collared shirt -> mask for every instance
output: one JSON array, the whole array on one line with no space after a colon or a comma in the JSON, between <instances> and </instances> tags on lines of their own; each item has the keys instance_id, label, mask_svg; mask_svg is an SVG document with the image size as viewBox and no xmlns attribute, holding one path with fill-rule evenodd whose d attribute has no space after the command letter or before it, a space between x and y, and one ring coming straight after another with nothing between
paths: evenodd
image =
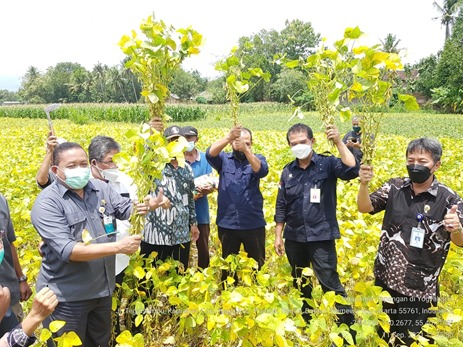
<instances>
[{"instance_id":1,"label":"collared shirt","mask_svg":"<svg viewBox=\"0 0 463 347\"><path fill-rule=\"evenodd\" d=\"M34 226L44 241L42 250L44 254L39 274L37 280L37 291L47 286L54 291L59 301L68 302L86 300L108 296L112 294L115 284L115 256L109 256L88 261L70 261L70 257L74 247L77 243L82 242L82 233L84 229L88 230L92 238L100 237L91 243L105 243L115 241L115 235L106 235L101 211L104 207L104 214L113 216L118 219L129 219L132 209L132 203L130 199L120 196L105 182L92 178L84 188L84 198L82 199L76 194L57 181L54 182L40 193L34 203L31 213L31 219Z\"/></svg>"},{"instance_id":2,"label":"collared shirt","mask_svg":"<svg viewBox=\"0 0 463 347\"><path fill-rule=\"evenodd\" d=\"M189 163L192 169L194 174L194 179L203 175L207 175L212 173L212 168L207 161L204 152L197 151L197 156L194 162ZM199 198L195 201L196 216L198 224L210 224L209 209L208 199L207 195Z\"/></svg>"},{"instance_id":3,"label":"collared shirt","mask_svg":"<svg viewBox=\"0 0 463 347\"><path fill-rule=\"evenodd\" d=\"M444 217L453 205L458 205L458 213L460 217L460 223L463 223L463 201L454 191L442 184L435 177L430 188L425 192L415 195L409 178L395 178L390 180L369 196L374 208L371 215L385 210L377 257L375 261L374 270L375 276L380 279L390 288L406 296L430 299L437 299L438 289L438 278L446 259L450 246L451 239L443 224ZM422 248L413 247L410 243L413 228L419 228L424 230L425 234ZM424 220L420 223L418 214L422 215Z\"/></svg>"},{"instance_id":4,"label":"collared shirt","mask_svg":"<svg viewBox=\"0 0 463 347\"><path fill-rule=\"evenodd\" d=\"M119 194L124 197L129 198L133 200L137 198L136 193L136 187L133 183L133 179L126 174L124 172L120 171L115 181L108 181L107 183ZM129 235L130 223L128 220L123 220L117 219L116 221L117 231L116 240L120 240L126 236ZM123 254L116 254L116 267L115 272L117 276L120 273L128 266L130 259L129 255Z\"/></svg>"},{"instance_id":5,"label":"collared shirt","mask_svg":"<svg viewBox=\"0 0 463 347\"><path fill-rule=\"evenodd\" d=\"M10 292L10 306L17 304L20 300L20 290L17 276L14 267L13 257L11 249L12 245L11 245L16 239L14 229L12 223L8 204L4 196L0 194L0 231L3 231L0 242L3 242L4 253L4 257L3 261L0 265L0 285L9 288Z\"/></svg>"},{"instance_id":6,"label":"collared shirt","mask_svg":"<svg viewBox=\"0 0 463 347\"><path fill-rule=\"evenodd\" d=\"M193 194L194 190L194 182L193 171L187 163L184 168L180 167L174 168L169 162L163 170L161 181L156 180L157 192L162 186L164 195L170 200L171 206L168 210L161 207L147 214L145 226L143 233L144 241L153 245L166 245L170 246L185 243L191 241L190 230L190 224L197 224Z\"/></svg>"},{"instance_id":7,"label":"collared shirt","mask_svg":"<svg viewBox=\"0 0 463 347\"><path fill-rule=\"evenodd\" d=\"M136 188L133 183L133 179L126 174L120 171L118 176L115 181L106 181L116 192L122 196L126 197L130 197L132 200L136 198ZM128 231L130 227L130 222L127 220L121 220L117 219L116 221L117 231L116 240L119 240L123 238L128 235ZM116 276L120 273L128 266L130 259L129 255L123 254L116 254ZM53 183L56 179L56 176L50 169L48 175L48 180L46 184L42 186L37 182L39 188L43 189L47 187Z\"/></svg>"},{"instance_id":8,"label":"collared shirt","mask_svg":"<svg viewBox=\"0 0 463 347\"><path fill-rule=\"evenodd\" d=\"M287 165L282 171L276 204L275 223L285 223L284 238L292 241L303 242L331 240L340 238L340 233L336 215L336 206L337 202L336 189L337 179L348 180L358 177L359 166L349 167L342 163L341 159L333 156L319 155L313 151L312 159L308 167L304 169L299 167L297 159ZM311 202L311 194L315 189L319 189L320 202Z\"/></svg>"},{"instance_id":9,"label":"collared shirt","mask_svg":"<svg viewBox=\"0 0 463 347\"><path fill-rule=\"evenodd\" d=\"M212 157L209 153L210 147L206 152L206 159L219 174L218 200L217 202L218 208L216 221L217 225L223 228L238 230L247 230L261 227L266 225L263 212L263 197L259 188L260 179L266 176L269 170L265 157L259 154L254 155L261 161L261 168L257 173L253 172L250 164L247 159L240 161L234 158L232 153L221 152L216 157Z\"/></svg>"},{"instance_id":10,"label":"collared shirt","mask_svg":"<svg viewBox=\"0 0 463 347\"><path fill-rule=\"evenodd\" d=\"M362 136L363 135L352 130L345 134L345 135L342 140L345 145L349 139L353 138L357 140L357 143L361 144L362 140L361 138ZM348 147L348 148L353 154L356 159L356 160L360 162L363 156L363 152L358 148L352 147Z\"/></svg>"}]
</instances>

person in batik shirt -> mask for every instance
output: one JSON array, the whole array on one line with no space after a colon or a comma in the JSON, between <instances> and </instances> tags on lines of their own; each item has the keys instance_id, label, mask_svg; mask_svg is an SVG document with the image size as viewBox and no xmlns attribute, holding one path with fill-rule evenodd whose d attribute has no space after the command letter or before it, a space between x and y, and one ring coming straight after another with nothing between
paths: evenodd
<instances>
[{"instance_id":1,"label":"person in batik shirt","mask_svg":"<svg viewBox=\"0 0 463 347\"><path fill-rule=\"evenodd\" d=\"M406 151L407 170L409 177L391 179L370 195L368 185L373 176L373 168L362 164L360 171L360 186L358 196L358 207L360 212L374 214L385 210L377 256L374 265L375 284L388 291L392 297L393 304L383 303L383 308L390 318L390 331L393 337L388 334L383 335L393 345L395 338L409 346L414 340L408 332L418 333L429 318L435 315L431 307L436 305L439 294L438 279L445 262L452 241L456 246L463 246L463 201L453 190L438 181L434 174L441 165L442 148L440 143L434 139L420 138L410 142Z\"/></svg>"}]
</instances>

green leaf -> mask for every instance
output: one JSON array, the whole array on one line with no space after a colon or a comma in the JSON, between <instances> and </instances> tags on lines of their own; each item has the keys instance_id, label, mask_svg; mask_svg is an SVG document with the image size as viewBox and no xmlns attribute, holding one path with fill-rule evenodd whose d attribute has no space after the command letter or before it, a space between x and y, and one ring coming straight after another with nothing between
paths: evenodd
<instances>
[{"instance_id":1,"label":"green leaf","mask_svg":"<svg viewBox=\"0 0 463 347\"><path fill-rule=\"evenodd\" d=\"M299 60L290 60L285 62L285 66L292 69L293 68L297 67L299 64Z\"/></svg>"},{"instance_id":2,"label":"green leaf","mask_svg":"<svg viewBox=\"0 0 463 347\"><path fill-rule=\"evenodd\" d=\"M411 111L418 110L419 110L419 106L417 102L415 97L411 95L407 94L399 94L398 97L404 104L406 109Z\"/></svg>"},{"instance_id":3,"label":"green leaf","mask_svg":"<svg viewBox=\"0 0 463 347\"><path fill-rule=\"evenodd\" d=\"M143 319L143 315L137 315L137 317L135 319L135 326L137 327L142 323Z\"/></svg>"},{"instance_id":4,"label":"green leaf","mask_svg":"<svg viewBox=\"0 0 463 347\"><path fill-rule=\"evenodd\" d=\"M354 27L356 28L346 28L344 33L344 37L346 38L353 39L357 39L361 37L364 33L362 32L358 26Z\"/></svg>"}]
</instances>

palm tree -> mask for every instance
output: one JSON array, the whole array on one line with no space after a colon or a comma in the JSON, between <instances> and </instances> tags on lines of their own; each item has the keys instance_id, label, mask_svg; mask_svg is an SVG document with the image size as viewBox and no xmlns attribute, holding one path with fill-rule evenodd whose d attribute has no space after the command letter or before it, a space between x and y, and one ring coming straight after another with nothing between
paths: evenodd
<instances>
[{"instance_id":1,"label":"palm tree","mask_svg":"<svg viewBox=\"0 0 463 347\"><path fill-rule=\"evenodd\" d=\"M398 48L398 46L401 40L396 38L396 35L389 33L386 37L384 41L380 40L382 44L382 50L385 52L390 53L394 53L398 54L402 48Z\"/></svg>"},{"instance_id":2,"label":"palm tree","mask_svg":"<svg viewBox=\"0 0 463 347\"><path fill-rule=\"evenodd\" d=\"M441 25L445 26L445 40L447 41L451 34L451 30L454 23L458 15L459 11L463 4L463 0L444 0L443 5L439 5L435 0L433 4L436 9L439 13L439 17L432 18L435 20L439 18Z\"/></svg>"}]
</instances>

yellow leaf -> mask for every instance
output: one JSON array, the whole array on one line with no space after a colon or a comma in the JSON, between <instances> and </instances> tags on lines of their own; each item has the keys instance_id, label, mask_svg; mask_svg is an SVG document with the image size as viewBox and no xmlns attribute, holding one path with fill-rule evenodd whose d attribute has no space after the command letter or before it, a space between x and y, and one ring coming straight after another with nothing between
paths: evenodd
<instances>
[{"instance_id":1,"label":"yellow leaf","mask_svg":"<svg viewBox=\"0 0 463 347\"><path fill-rule=\"evenodd\" d=\"M50 323L49 328L52 333L55 333L61 329L66 323L65 321L55 320Z\"/></svg>"},{"instance_id":2,"label":"yellow leaf","mask_svg":"<svg viewBox=\"0 0 463 347\"><path fill-rule=\"evenodd\" d=\"M130 344L132 341L132 336L130 331L126 330L125 329L122 333L117 336L116 341L119 344Z\"/></svg>"},{"instance_id":3,"label":"yellow leaf","mask_svg":"<svg viewBox=\"0 0 463 347\"><path fill-rule=\"evenodd\" d=\"M82 234L82 239L84 243L85 244L89 244L91 242L92 238L92 237L87 229L83 229Z\"/></svg>"},{"instance_id":4,"label":"yellow leaf","mask_svg":"<svg viewBox=\"0 0 463 347\"><path fill-rule=\"evenodd\" d=\"M45 328L41 331L39 339L40 342L46 342L50 337L51 339L52 335L51 331Z\"/></svg>"},{"instance_id":5,"label":"yellow leaf","mask_svg":"<svg viewBox=\"0 0 463 347\"><path fill-rule=\"evenodd\" d=\"M71 331L67 333L66 332L65 337L63 334L63 340L65 340L71 346L78 346L82 345L82 342L78 335L73 331Z\"/></svg>"},{"instance_id":6,"label":"yellow leaf","mask_svg":"<svg viewBox=\"0 0 463 347\"><path fill-rule=\"evenodd\" d=\"M137 315L136 319L135 320L135 326L137 327L142 323L143 319L143 315Z\"/></svg>"},{"instance_id":7,"label":"yellow leaf","mask_svg":"<svg viewBox=\"0 0 463 347\"><path fill-rule=\"evenodd\" d=\"M145 270L140 266L138 266L134 269L133 273L138 279L142 279L144 278L146 273L145 274Z\"/></svg>"},{"instance_id":8,"label":"yellow leaf","mask_svg":"<svg viewBox=\"0 0 463 347\"><path fill-rule=\"evenodd\" d=\"M331 341L333 341L336 346L341 347L343 344L343 338L338 335L339 334L333 333L331 333L329 334Z\"/></svg>"}]
</instances>

